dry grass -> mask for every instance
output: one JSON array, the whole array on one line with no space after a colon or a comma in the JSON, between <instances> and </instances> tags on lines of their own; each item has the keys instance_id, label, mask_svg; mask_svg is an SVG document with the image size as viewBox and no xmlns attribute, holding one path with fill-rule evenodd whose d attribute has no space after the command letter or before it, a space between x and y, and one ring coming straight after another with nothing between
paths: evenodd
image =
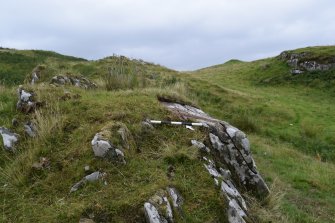
<instances>
[{"instance_id":1,"label":"dry grass","mask_svg":"<svg viewBox=\"0 0 335 223\"><path fill-rule=\"evenodd\" d=\"M255 222L282 222L288 222L288 218L281 212L281 207L283 199L285 195L284 189L285 185L277 178L275 178L270 187L271 192L269 196L262 201L257 200L255 197L246 194L246 199L249 204L249 213L251 213L251 219Z\"/></svg>"}]
</instances>

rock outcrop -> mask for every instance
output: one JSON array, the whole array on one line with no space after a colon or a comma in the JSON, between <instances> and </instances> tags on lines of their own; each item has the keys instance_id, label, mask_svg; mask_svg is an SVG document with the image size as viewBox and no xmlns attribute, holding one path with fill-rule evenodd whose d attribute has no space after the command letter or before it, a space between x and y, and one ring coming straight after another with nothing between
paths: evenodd
<instances>
[{"instance_id":1,"label":"rock outcrop","mask_svg":"<svg viewBox=\"0 0 335 223\"><path fill-rule=\"evenodd\" d=\"M191 140L191 144L196 148L197 148L201 151L206 153L210 153L210 149L205 145L203 145L205 144L196 140Z\"/></svg>"},{"instance_id":2,"label":"rock outcrop","mask_svg":"<svg viewBox=\"0 0 335 223\"><path fill-rule=\"evenodd\" d=\"M4 146L5 149L9 151L14 152L16 151L15 145L18 141L19 139L19 135L15 133L14 133L8 129L3 127L0 127L0 133L2 137Z\"/></svg>"},{"instance_id":3,"label":"rock outcrop","mask_svg":"<svg viewBox=\"0 0 335 223\"><path fill-rule=\"evenodd\" d=\"M239 190L245 192L251 192L256 196L260 198L264 198L268 196L270 192L267 185L257 170L256 166L251 154L249 141L244 133L238 129L223 121L211 117L200 109L187 105L182 105L175 103L162 102L162 104L182 120L192 119L202 123L208 129L209 135L210 149L203 143L192 139L192 144L207 155L203 157L205 167L214 180L215 185L221 188L221 190L227 203L227 217L229 222L246 222L248 218L247 206ZM211 160L208 156L212 157Z\"/></svg>"},{"instance_id":4,"label":"rock outcrop","mask_svg":"<svg viewBox=\"0 0 335 223\"><path fill-rule=\"evenodd\" d=\"M326 71L331 69L335 69L335 56L331 57L331 56L324 58L319 58L314 56L310 53L307 52L295 53L287 51L283 51L279 56L280 59L286 61L288 65L292 68L291 73L295 75L303 73L307 71Z\"/></svg>"},{"instance_id":5,"label":"rock outcrop","mask_svg":"<svg viewBox=\"0 0 335 223\"><path fill-rule=\"evenodd\" d=\"M174 213L177 214L181 214L181 208L183 201L183 199L177 190L173 187L169 187L165 190L160 190L146 202L145 201L144 208L145 215L146 221L148 223L173 223L174 221ZM172 200L172 207L169 200L169 199Z\"/></svg>"},{"instance_id":6,"label":"rock outcrop","mask_svg":"<svg viewBox=\"0 0 335 223\"><path fill-rule=\"evenodd\" d=\"M58 76L54 76L51 81L51 84L58 85L71 85L82 88L87 89L92 89L97 87L97 85L91 81L84 77L80 76L72 76L60 75L56 75Z\"/></svg>"}]
</instances>

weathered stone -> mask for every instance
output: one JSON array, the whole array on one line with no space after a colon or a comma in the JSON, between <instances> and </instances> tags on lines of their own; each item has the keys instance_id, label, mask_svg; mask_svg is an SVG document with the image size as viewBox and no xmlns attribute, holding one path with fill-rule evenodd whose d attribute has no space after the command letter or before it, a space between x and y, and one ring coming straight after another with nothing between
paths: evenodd
<instances>
[{"instance_id":1,"label":"weathered stone","mask_svg":"<svg viewBox=\"0 0 335 223\"><path fill-rule=\"evenodd\" d=\"M33 85L37 83L41 77L42 72L45 68L45 66L43 65L40 65L36 66L33 70L31 74L31 84Z\"/></svg>"},{"instance_id":2,"label":"weathered stone","mask_svg":"<svg viewBox=\"0 0 335 223\"><path fill-rule=\"evenodd\" d=\"M80 76L72 76L60 75L56 75L58 76L54 76L51 81L51 84L58 85L71 85L82 88L87 89L97 88L96 87L98 86L96 84L84 77Z\"/></svg>"},{"instance_id":3,"label":"weathered stone","mask_svg":"<svg viewBox=\"0 0 335 223\"><path fill-rule=\"evenodd\" d=\"M245 223L247 218L248 220L246 203L235 185L236 185L242 190L252 191L252 192L260 197L266 197L270 191L266 184L258 172L251 153L249 140L243 132L227 123L211 117L199 109L174 103L163 102L162 104L165 106L176 115L182 119L194 119L205 124L209 130L209 138L213 149L210 150L210 155L213 157L214 161L206 157L202 157L205 162L204 166L213 178L216 185L221 185L221 190L228 204L227 216L229 223ZM218 170L215 163L225 167ZM200 147L205 146L200 144Z\"/></svg>"},{"instance_id":4,"label":"weathered stone","mask_svg":"<svg viewBox=\"0 0 335 223\"><path fill-rule=\"evenodd\" d=\"M233 140L236 144L235 146L233 143L225 144L214 134L210 133L210 139L214 148L219 152L220 156L220 160L224 163L238 176L240 184L245 186L248 189L252 191L256 194L261 197L266 197L269 193L269 189L263 179L257 171L253 160L250 153L250 148L247 146L249 145L239 133L237 137L234 134ZM243 147L241 150L241 146Z\"/></svg>"},{"instance_id":5,"label":"weathered stone","mask_svg":"<svg viewBox=\"0 0 335 223\"><path fill-rule=\"evenodd\" d=\"M158 211L155 206L148 202L147 201L144 205L144 208L146 220L147 223L167 223L167 221L166 219L162 219L158 212Z\"/></svg>"},{"instance_id":6,"label":"weathered stone","mask_svg":"<svg viewBox=\"0 0 335 223\"><path fill-rule=\"evenodd\" d=\"M0 127L0 133L2 136L4 147L5 149L9 151L14 152L16 151L15 145L18 141L19 139L19 135L10 131L10 130L3 127Z\"/></svg>"},{"instance_id":7,"label":"weathered stone","mask_svg":"<svg viewBox=\"0 0 335 223\"><path fill-rule=\"evenodd\" d=\"M181 195L177 190L176 188L172 187L167 187L167 190L169 194L172 201L172 204L174 208L180 209L184 201L183 197Z\"/></svg>"},{"instance_id":8,"label":"weathered stone","mask_svg":"<svg viewBox=\"0 0 335 223\"><path fill-rule=\"evenodd\" d=\"M29 136L32 137L36 137L37 133L37 129L35 125L35 124L30 121L28 121L24 126L25 133Z\"/></svg>"},{"instance_id":9,"label":"weathered stone","mask_svg":"<svg viewBox=\"0 0 335 223\"><path fill-rule=\"evenodd\" d=\"M146 219L147 223L152 222L173 223L174 221L173 208L177 210L181 215L182 213L182 209L183 199L177 189L173 187L169 187L165 189L167 190L160 190L153 196L144 204L145 214ZM171 206L168 198L169 196L171 201L172 199L172 206ZM181 217L183 217L182 214Z\"/></svg>"},{"instance_id":10,"label":"weathered stone","mask_svg":"<svg viewBox=\"0 0 335 223\"><path fill-rule=\"evenodd\" d=\"M291 74L296 75L304 73L304 71L297 69L292 69L291 72Z\"/></svg>"},{"instance_id":11,"label":"weathered stone","mask_svg":"<svg viewBox=\"0 0 335 223\"><path fill-rule=\"evenodd\" d=\"M80 188L85 184L88 182L93 182L98 180L102 178L107 174L103 173L102 173L98 171L97 171L95 172L94 172L88 175L83 178L78 182L71 187L70 192L71 193L76 191Z\"/></svg>"},{"instance_id":12,"label":"weathered stone","mask_svg":"<svg viewBox=\"0 0 335 223\"><path fill-rule=\"evenodd\" d=\"M17 91L18 93L18 99L19 99L16 106L17 110L27 114L28 113L35 111L35 109L43 104L44 103L38 102L36 102L34 98L35 94L26 90L25 91L21 85L20 85Z\"/></svg>"},{"instance_id":13,"label":"weathered stone","mask_svg":"<svg viewBox=\"0 0 335 223\"><path fill-rule=\"evenodd\" d=\"M150 203L156 207L160 214L160 218L164 221L169 222L173 222L173 215L171 206L167 198L167 192L162 190L158 192L153 196L149 199L149 203Z\"/></svg>"},{"instance_id":14,"label":"weathered stone","mask_svg":"<svg viewBox=\"0 0 335 223\"><path fill-rule=\"evenodd\" d=\"M200 142L196 140L191 140L192 145L197 148L201 151L206 153L210 153L210 149L201 142Z\"/></svg>"},{"instance_id":15,"label":"weathered stone","mask_svg":"<svg viewBox=\"0 0 335 223\"><path fill-rule=\"evenodd\" d=\"M231 200L228 204L229 208L228 209L228 222L231 223L246 223L246 222L243 217L247 216L246 215L245 213L240 207L235 200Z\"/></svg>"},{"instance_id":16,"label":"weathered stone","mask_svg":"<svg viewBox=\"0 0 335 223\"><path fill-rule=\"evenodd\" d=\"M285 51L280 54L279 58L286 61L289 66L292 67L291 73L294 75L303 73L305 71L325 71L333 69L335 69L335 57L333 56L334 57L329 56L328 58L318 58L314 56L310 53L305 52L299 53L293 53L286 51Z\"/></svg>"},{"instance_id":17,"label":"weathered stone","mask_svg":"<svg viewBox=\"0 0 335 223\"><path fill-rule=\"evenodd\" d=\"M103 138L104 138L102 134L101 133L97 133L94 137L91 143L93 151L95 156L108 159L108 160L117 162L122 163L126 163L123 152L111 144L108 140L104 140Z\"/></svg>"},{"instance_id":18,"label":"weathered stone","mask_svg":"<svg viewBox=\"0 0 335 223\"><path fill-rule=\"evenodd\" d=\"M257 171L254 161L251 154L249 142L244 133L238 129L225 122L211 117L199 109L186 105L185 106L175 103L171 103L163 102L162 104L175 114L184 119L196 119L196 121L206 123L210 131L209 137L212 145L215 151L210 151L214 157L225 165L233 172L233 176L237 176L238 180L237 184L242 185L248 190L252 191L260 197L266 197L269 193L269 189L263 179Z\"/></svg>"}]
</instances>

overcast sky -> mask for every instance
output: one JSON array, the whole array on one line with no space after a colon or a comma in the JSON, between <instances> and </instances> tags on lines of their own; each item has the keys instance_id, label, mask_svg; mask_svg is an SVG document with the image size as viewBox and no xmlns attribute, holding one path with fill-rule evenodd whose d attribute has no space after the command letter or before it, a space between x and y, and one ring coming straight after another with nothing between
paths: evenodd
<instances>
[{"instance_id":1,"label":"overcast sky","mask_svg":"<svg viewBox=\"0 0 335 223\"><path fill-rule=\"evenodd\" d=\"M139 58L180 70L191 70L221 63L233 58L249 61L279 54L283 50L316 45L335 45L335 0L329 0L117 0L57 0L53 1L43 0L0 0L0 46L21 49L40 49L56 51L60 53L91 59L98 59L114 54L119 54L134 58Z\"/></svg>"}]
</instances>

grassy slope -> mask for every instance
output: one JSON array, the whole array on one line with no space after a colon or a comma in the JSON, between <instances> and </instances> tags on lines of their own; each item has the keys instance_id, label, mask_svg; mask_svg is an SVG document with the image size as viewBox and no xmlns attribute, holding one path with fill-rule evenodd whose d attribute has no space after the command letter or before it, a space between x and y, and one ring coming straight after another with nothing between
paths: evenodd
<instances>
[{"instance_id":1,"label":"grassy slope","mask_svg":"<svg viewBox=\"0 0 335 223\"><path fill-rule=\"evenodd\" d=\"M143 133L140 129L140 122L147 116L158 119L162 119L170 117L167 111L161 107L156 98L156 94L161 91L157 89L149 89L129 91L109 92L102 90L91 91L87 92L79 89L66 88L70 91L81 95L81 99L55 102L63 93L63 88L48 89L42 86L35 89L42 98L52 103L36 115L42 134L36 140L26 139L20 145L20 152L12 156L3 150L0 151L1 162L0 193L3 198L1 205L3 222L78 222L80 216L92 209L98 217L108 219L113 222L143 222L143 214L141 209L145 201L159 189L164 188L171 184L177 187L185 198L185 222L203 222L210 219L224 221L225 217L223 212L224 204L220 198L211 178L206 172L198 158L195 149L190 146L190 140L194 138L202 139L205 133L200 131L192 132L183 128L160 127L151 133ZM137 142L137 147L125 152L127 165L116 165L94 158L90 144L95 133L106 124L112 121L120 121L126 124L133 134ZM92 170L102 170L108 174L106 187L101 183L90 184L72 195L68 194L71 186L84 176L84 165L89 165ZM42 156L51 159L51 170L35 171L30 167ZM169 164L174 164L176 168L176 177L171 183L165 175ZM4 110L13 112L15 98L11 96L7 103L1 103ZM7 113L8 117L2 125L9 126L9 121L12 115ZM17 114L18 119L28 118ZM11 93L3 90L0 95Z\"/></svg>"},{"instance_id":2,"label":"grassy slope","mask_svg":"<svg viewBox=\"0 0 335 223\"><path fill-rule=\"evenodd\" d=\"M192 132L183 128L159 127L151 133L142 132L140 123L145 118L162 119L173 118L157 101L157 94L188 100L181 95L183 88L173 76L176 72L157 65L135 61L127 61L132 65L141 66L145 71L149 88L110 92L101 88L89 91L71 87L53 87L43 83L35 86L24 85L36 92L40 100L47 102L46 107L29 116L21 114L15 110L16 98L16 87L11 85L16 83L16 77L12 76L5 82L8 86L0 85L0 125L10 127L14 117L23 122L32 119L37 120L39 135L36 139L25 138L22 126L13 129L22 136L18 153L13 155L0 149L0 196L3 198L0 205L2 211L1 222L78 222L80 216L94 213L96 222L144 222L144 215L142 209L143 205L157 190L172 185L179 189L185 199L184 209L185 217L181 222L225 221L225 205L213 183L212 179L200 161L196 150L190 146L190 139L204 139L207 134L201 130ZM94 135L106 124L117 121L125 123L132 133L137 143L135 148L125 152L127 165L116 165L94 157L90 143ZM46 69L42 72L42 80L48 82L53 75L66 73L79 74L92 78L101 84L101 77L116 58L112 57L97 61L69 60L63 58L60 60L49 57L42 61ZM107 173L107 187L101 182L89 184L75 193L68 195L71 186L85 176L84 165L89 165L92 171L100 170ZM33 162L38 162L40 157L47 157L51 162L51 168L37 171L32 168ZM176 167L176 177L171 181L166 177L167 168L171 163ZM60 100L65 91L80 95L80 99L73 99L66 101ZM39 59L32 62L25 58L31 69L40 64ZM10 60L2 62L15 71L14 62ZM31 71L26 75L19 76L18 81L29 80Z\"/></svg>"},{"instance_id":3,"label":"grassy slope","mask_svg":"<svg viewBox=\"0 0 335 223\"><path fill-rule=\"evenodd\" d=\"M47 63L57 63L59 64L67 62L66 63L73 61L79 62L80 61L85 61L84 59L67 56L62 55L54 52L49 51L33 50L22 50L8 49L0 48L0 83L7 85L15 85L23 83L24 80L28 74L31 74L33 68L40 64Z\"/></svg>"},{"instance_id":4,"label":"grassy slope","mask_svg":"<svg viewBox=\"0 0 335 223\"><path fill-rule=\"evenodd\" d=\"M333 222L335 214L334 185L335 174L334 159L334 126L332 89L321 89L323 82L307 87L304 80L292 81L288 84L282 81L263 81L270 78L286 76L289 71L286 64L274 58L247 63L235 61L191 73L176 76L176 72L150 64L144 64L150 88L111 92L100 89L88 91L70 87L51 88L43 84L34 87L40 98L49 102L46 107L34 115L38 121L41 135L36 139L23 138L18 154L12 155L0 150L0 195L3 199L0 205L2 211L1 220L5 222L77 222L82 214L94 212L99 220L108 219L113 222L143 222L143 215L141 208L144 202L159 189L171 184L175 185L185 197L185 219L177 222L225 222L224 204L210 177L206 172L198 158L198 154L189 145L189 140L195 138L204 140L206 133L199 130L190 132L182 128L160 127L150 133L141 132L140 121L147 117L161 119L173 118L156 100L157 94L175 97L185 100L193 99L202 108L215 117L228 121L249 133L253 152L259 169L273 190L272 202L266 206L253 208L258 217L265 221L271 219L275 222ZM126 124L134 136L137 146L126 152L127 165L114 165L93 157L90 142L96 132L110 121L120 121ZM43 79L47 82L52 75L68 72L85 75L98 81L100 77L112 63L113 57L98 61L62 60L47 57L42 63L46 65ZM0 110L1 126L9 126L13 116L25 121L30 118L15 111L16 96L15 88L0 86ZM93 171L100 169L108 174L107 187L101 182L89 184L74 194L68 195L69 188L85 175L84 165L89 165ZM42 156L51 158L51 170L35 171L30 166ZM81 99L72 99L68 101L57 100L63 95L65 90L81 95ZM166 176L166 170L169 164L176 165L176 177L170 183ZM180 80L188 83L189 93L179 84ZM314 158L318 153L326 163ZM33 68L42 62L37 61L31 64ZM15 130L23 135L23 129L20 127ZM18 81L24 80L24 75Z\"/></svg>"},{"instance_id":5,"label":"grassy slope","mask_svg":"<svg viewBox=\"0 0 335 223\"><path fill-rule=\"evenodd\" d=\"M184 75L194 96L202 108L209 113L233 124L249 133L256 161L261 171L269 182L273 182L277 189L286 193L280 207L281 213L288 216L287 222L331 222L335 220L335 187L333 183L335 179L335 118L332 111L335 111L334 94L334 86L324 89L319 86L308 86L305 81L306 77L300 75L300 81L289 81L278 83L264 83L263 79L289 75L289 67L283 62L275 58L271 58L252 62L231 61L225 64L204 69ZM320 53L317 48L311 48L314 53ZM303 53L311 49L297 50ZM333 47L326 52L334 52ZM323 162L319 162L319 156ZM335 74L331 73L333 79Z\"/></svg>"}]
</instances>

